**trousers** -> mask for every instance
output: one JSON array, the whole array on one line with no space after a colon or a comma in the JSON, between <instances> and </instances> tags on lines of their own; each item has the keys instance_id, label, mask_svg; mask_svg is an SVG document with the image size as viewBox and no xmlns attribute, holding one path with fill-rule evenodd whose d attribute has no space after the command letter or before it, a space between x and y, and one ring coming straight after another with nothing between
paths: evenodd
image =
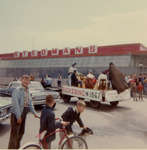
<instances>
[{"instance_id":1,"label":"trousers","mask_svg":"<svg viewBox=\"0 0 147 150\"><path fill-rule=\"evenodd\" d=\"M71 86L71 72L68 76L68 85Z\"/></svg>"},{"instance_id":2,"label":"trousers","mask_svg":"<svg viewBox=\"0 0 147 150\"><path fill-rule=\"evenodd\" d=\"M25 107L21 116L22 120L22 123L20 124L17 123L17 119L15 115L15 114L12 113L11 116L11 121L10 119L11 126L10 137L8 147L8 149L18 149L20 147L20 143L25 131L25 125L26 117L28 112L28 108L26 107Z\"/></svg>"}]
</instances>

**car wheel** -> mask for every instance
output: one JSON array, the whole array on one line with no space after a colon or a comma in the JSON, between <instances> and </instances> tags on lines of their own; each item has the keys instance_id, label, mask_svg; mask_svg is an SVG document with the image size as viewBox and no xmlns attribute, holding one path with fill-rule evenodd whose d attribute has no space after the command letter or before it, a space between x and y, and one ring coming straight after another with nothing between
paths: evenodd
<instances>
[{"instance_id":1,"label":"car wheel","mask_svg":"<svg viewBox=\"0 0 147 150\"><path fill-rule=\"evenodd\" d=\"M91 100L90 102L90 106L93 108L100 108L101 105L100 102Z\"/></svg>"},{"instance_id":2,"label":"car wheel","mask_svg":"<svg viewBox=\"0 0 147 150\"><path fill-rule=\"evenodd\" d=\"M117 101L113 102L110 102L111 107L118 107L116 106L120 103Z\"/></svg>"},{"instance_id":3,"label":"car wheel","mask_svg":"<svg viewBox=\"0 0 147 150\"><path fill-rule=\"evenodd\" d=\"M65 103L69 103L70 101L70 99L71 97L67 95L62 95L63 100Z\"/></svg>"}]
</instances>

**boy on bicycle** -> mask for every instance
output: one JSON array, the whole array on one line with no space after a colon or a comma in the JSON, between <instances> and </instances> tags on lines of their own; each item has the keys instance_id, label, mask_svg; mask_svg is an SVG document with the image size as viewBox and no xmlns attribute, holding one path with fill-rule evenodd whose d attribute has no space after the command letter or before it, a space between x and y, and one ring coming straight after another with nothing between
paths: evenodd
<instances>
[{"instance_id":1,"label":"boy on bicycle","mask_svg":"<svg viewBox=\"0 0 147 150\"><path fill-rule=\"evenodd\" d=\"M84 126L83 122L80 117L80 115L83 111L84 112L86 105L84 101L80 100L79 101L78 100L75 108L69 107L68 108L63 114L62 117L63 121L70 122L69 125L66 126L66 128L67 134L71 134L73 133L72 128L73 123L76 121L77 121L77 122L81 128L87 129L85 128L88 128Z\"/></svg>"},{"instance_id":2,"label":"boy on bicycle","mask_svg":"<svg viewBox=\"0 0 147 150\"><path fill-rule=\"evenodd\" d=\"M46 131L46 133L43 139L43 143L42 141L43 148L50 149L51 147L51 143L56 137L55 133L52 133L58 128L62 128L62 127L67 125L70 123L66 122L63 122L65 121L59 122L55 121L55 114L53 110L54 106L55 106L55 102L54 98L50 95L49 94L46 98L46 104L41 113L40 124L40 129L39 133L41 134L42 132Z\"/></svg>"}]
</instances>

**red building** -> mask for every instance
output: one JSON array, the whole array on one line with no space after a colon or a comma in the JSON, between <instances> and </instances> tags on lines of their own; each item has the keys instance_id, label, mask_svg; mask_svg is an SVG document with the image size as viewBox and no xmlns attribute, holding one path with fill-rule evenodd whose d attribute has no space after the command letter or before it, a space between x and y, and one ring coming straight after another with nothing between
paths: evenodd
<instances>
[{"instance_id":1,"label":"red building","mask_svg":"<svg viewBox=\"0 0 147 150\"><path fill-rule=\"evenodd\" d=\"M139 43L136 43L132 44L113 45L109 46L98 46L92 45L88 47L80 47L72 48L56 49L56 48L49 50L48 49L36 50L28 51L26 50L22 52L17 52L6 54L0 54L0 76L6 76L4 75L13 76L20 76L21 74L28 73L32 73L36 74L40 76L46 74L46 73L52 75L57 76L58 73L60 73L65 76L66 76L68 67L74 62L77 62L77 68L78 66L80 72L87 73L89 69L93 69L94 73L98 73L107 68L110 62L112 62L116 64L123 72L130 73L137 72L140 65L139 64L143 65L142 71L146 71L147 61L147 47L146 47Z\"/></svg>"}]
</instances>

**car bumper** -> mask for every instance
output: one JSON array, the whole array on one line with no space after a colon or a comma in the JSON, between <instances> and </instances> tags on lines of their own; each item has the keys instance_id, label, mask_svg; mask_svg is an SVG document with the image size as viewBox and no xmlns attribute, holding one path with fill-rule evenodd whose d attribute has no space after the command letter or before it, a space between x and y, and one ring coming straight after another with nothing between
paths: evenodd
<instances>
[{"instance_id":1,"label":"car bumper","mask_svg":"<svg viewBox=\"0 0 147 150\"><path fill-rule=\"evenodd\" d=\"M5 120L10 117L11 113L8 114L2 117L0 117L0 122L1 122Z\"/></svg>"},{"instance_id":2,"label":"car bumper","mask_svg":"<svg viewBox=\"0 0 147 150\"><path fill-rule=\"evenodd\" d=\"M34 100L33 103L35 105L41 105L45 104L45 100Z\"/></svg>"}]
</instances>

